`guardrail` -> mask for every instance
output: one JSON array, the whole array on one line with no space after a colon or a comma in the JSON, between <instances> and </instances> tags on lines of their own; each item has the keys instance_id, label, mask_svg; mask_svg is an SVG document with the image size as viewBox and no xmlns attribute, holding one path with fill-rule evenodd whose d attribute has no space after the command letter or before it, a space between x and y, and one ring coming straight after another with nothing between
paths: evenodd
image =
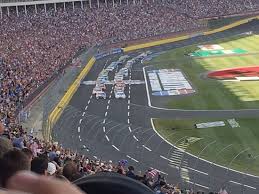
<instances>
[{"instance_id":1,"label":"guardrail","mask_svg":"<svg viewBox=\"0 0 259 194\"><path fill-rule=\"evenodd\" d=\"M68 104L73 96L77 90L82 80L88 73L92 67L95 62L95 57L92 57L81 72L76 79L69 88L65 94L54 109L53 110L48 117L46 129L44 130L46 130L45 140L49 141L52 139L51 136L51 130L54 125L57 121L65 108Z\"/></svg>"}]
</instances>

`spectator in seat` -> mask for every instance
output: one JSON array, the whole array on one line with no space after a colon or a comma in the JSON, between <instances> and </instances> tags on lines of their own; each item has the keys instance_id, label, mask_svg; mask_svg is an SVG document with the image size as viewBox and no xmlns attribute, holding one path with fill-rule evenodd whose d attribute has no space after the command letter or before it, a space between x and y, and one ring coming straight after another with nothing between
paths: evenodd
<instances>
[{"instance_id":1,"label":"spectator in seat","mask_svg":"<svg viewBox=\"0 0 259 194\"><path fill-rule=\"evenodd\" d=\"M72 161L67 163L66 163L63 169L63 176L67 178L68 180L72 182L80 178L81 176L79 172L78 173L77 165L73 162Z\"/></svg>"},{"instance_id":2,"label":"spectator in seat","mask_svg":"<svg viewBox=\"0 0 259 194\"><path fill-rule=\"evenodd\" d=\"M4 137L0 137L0 158L7 152L10 150L14 149L13 148L12 144L10 140Z\"/></svg>"},{"instance_id":3,"label":"spectator in seat","mask_svg":"<svg viewBox=\"0 0 259 194\"><path fill-rule=\"evenodd\" d=\"M29 159L26 154L19 150L15 149L14 149L5 153L1 159L0 160L0 186L2 187L6 187L7 180L17 172L19 171L26 170L30 170L30 163Z\"/></svg>"},{"instance_id":4,"label":"spectator in seat","mask_svg":"<svg viewBox=\"0 0 259 194\"><path fill-rule=\"evenodd\" d=\"M56 174L57 169L55 164L51 162L48 162L48 166L47 170L48 176L55 176Z\"/></svg>"},{"instance_id":5,"label":"spectator in seat","mask_svg":"<svg viewBox=\"0 0 259 194\"><path fill-rule=\"evenodd\" d=\"M4 127L2 123L0 121L0 134L1 136L4 132Z\"/></svg>"},{"instance_id":6,"label":"spectator in seat","mask_svg":"<svg viewBox=\"0 0 259 194\"><path fill-rule=\"evenodd\" d=\"M129 166L128 169L127 174L126 172L126 176L130 177L131 178L136 179L136 176L134 172L134 167L133 166Z\"/></svg>"},{"instance_id":7,"label":"spectator in seat","mask_svg":"<svg viewBox=\"0 0 259 194\"><path fill-rule=\"evenodd\" d=\"M44 157L38 157L34 158L31 162L31 171L36 173L40 175L47 175L48 163L48 159Z\"/></svg>"},{"instance_id":8,"label":"spectator in seat","mask_svg":"<svg viewBox=\"0 0 259 194\"><path fill-rule=\"evenodd\" d=\"M30 149L26 148L24 148L23 147L22 152L26 154L29 159L30 162L30 164L33 158L33 153Z\"/></svg>"}]
</instances>

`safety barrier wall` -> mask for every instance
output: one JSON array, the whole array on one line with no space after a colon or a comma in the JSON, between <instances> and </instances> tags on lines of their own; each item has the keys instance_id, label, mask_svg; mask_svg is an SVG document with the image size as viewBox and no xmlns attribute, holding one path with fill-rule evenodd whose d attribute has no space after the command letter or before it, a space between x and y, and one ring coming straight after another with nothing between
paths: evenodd
<instances>
[{"instance_id":1,"label":"safety barrier wall","mask_svg":"<svg viewBox=\"0 0 259 194\"><path fill-rule=\"evenodd\" d=\"M51 130L61 115L63 111L70 101L73 96L77 90L82 80L88 73L92 67L96 60L95 57L92 57L81 72L62 98L57 105L50 114L48 118L46 130L46 135L45 139L48 141L51 140Z\"/></svg>"},{"instance_id":2,"label":"safety barrier wall","mask_svg":"<svg viewBox=\"0 0 259 194\"><path fill-rule=\"evenodd\" d=\"M174 42L188 39L194 37L194 35L185 35L185 36L176 37L157 41L145 43L137 45L134 45L123 48L124 53L125 52L128 52L140 49L148 48L150 47L157 46ZM195 35L196 36L208 35L227 30L238 26L246 23L254 19L259 19L259 16L254 16L256 17L252 17L238 21L228 25L216 29L201 33Z\"/></svg>"},{"instance_id":3,"label":"safety barrier wall","mask_svg":"<svg viewBox=\"0 0 259 194\"><path fill-rule=\"evenodd\" d=\"M254 19L259 19L259 16L256 16L238 21L220 28L205 32L199 33L195 33L191 35L188 35L182 36L166 39L135 45L130 46L120 49L115 49L114 52L110 53L101 53L97 54L93 57L92 57L83 70L71 86L58 104L51 113L48 118L48 139L45 140L51 140L51 130L61 115L63 111L75 93L79 86L81 81L87 74L95 63L96 59L101 58L107 56L111 54L120 53L123 49L123 52L128 52L137 50L161 45L179 41L184 40L195 37L196 36L208 35L224 31L238 26L246 23Z\"/></svg>"}]
</instances>

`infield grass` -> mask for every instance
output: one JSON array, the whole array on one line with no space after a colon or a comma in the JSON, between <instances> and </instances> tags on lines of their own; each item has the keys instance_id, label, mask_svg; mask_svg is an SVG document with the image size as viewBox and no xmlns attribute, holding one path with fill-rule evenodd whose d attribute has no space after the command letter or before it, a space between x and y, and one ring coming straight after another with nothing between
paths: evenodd
<instances>
[{"instance_id":1,"label":"infield grass","mask_svg":"<svg viewBox=\"0 0 259 194\"><path fill-rule=\"evenodd\" d=\"M187 147L187 151L195 155L200 155L200 157L221 165L245 172L250 172L248 173L259 175L259 131L257 126L259 126L259 120L256 118L246 118L234 119L239 123L240 127L232 128L225 118L220 118L216 119L195 119L169 120L155 119L154 122L157 131L164 137L173 144L177 142L177 146L178 145L183 142L178 140L184 137L188 137L203 138L198 141L194 143L192 143ZM195 129L194 124L206 122L213 122L215 121L224 121L227 126L221 127L216 127L201 129ZM201 151L206 147L204 146L208 146L202 153ZM172 127L177 128L172 131Z\"/></svg>"},{"instance_id":2,"label":"infield grass","mask_svg":"<svg viewBox=\"0 0 259 194\"><path fill-rule=\"evenodd\" d=\"M207 44L219 44L225 49L231 49L240 48L249 51L247 55L226 56L206 58L193 58L185 55L198 50L197 45L189 46L173 50L159 56L152 60L150 63L160 69L163 68L178 68L183 71L197 92L191 96L185 96L175 99L174 97L167 105L168 108L185 109L246 109L259 108L259 81L233 82L228 82L220 80L209 79L204 76L207 72L217 70L228 68L259 65L259 36L255 35L248 36L246 35L240 35L232 38L217 40Z\"/></svg>"},{"instance_id":3,"label":"infield grass","mask_svg":"<svg viewBox=\"0 0 259 194\"><path fill-rule=\"evenodd\" d=\"M177 68L181 69L197 92L192 95L179 97L174 97L165 105L169 108L178 109L214 110L237 109L252 109L259 108L259 81L230 82L206 78L206 72L229 68L259 65L259 36L255 35L241 35L230 38L222 39L206 43L207 44L219 44L225 49L234 49L239 48L248 51L247 55L222 56L218 57L202 58L193 58L186 55L197 50L197 45L193 45L169 51L153 59L150 63L160 69L165 68ZM189 145L186 151L198 155L209 143L214 142L201 153L201 157L222 165L242 171L254 174L259 175L259 118L235 118L241 127L233 128L226 122L226 118L215 118L211 119L199 118L200 119L169 120L157 119L153 121L158 132L170 142L175 143L180 139L184 137L202 138L200 140ZM193 124L205 122L212 122L214 121L225 121L226 126L201 129L195 129Z\"/></svg>"}]
</instances>

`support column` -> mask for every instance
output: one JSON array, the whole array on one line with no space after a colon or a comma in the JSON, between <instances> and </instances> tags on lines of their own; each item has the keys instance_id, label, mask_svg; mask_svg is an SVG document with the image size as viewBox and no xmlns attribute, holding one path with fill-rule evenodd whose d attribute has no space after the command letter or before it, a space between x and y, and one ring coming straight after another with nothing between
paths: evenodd
<instances>
[{"instance_id":1,"label":"support column","mask_svg":"<svg viewBox=\"0 0 259 194\"><path fill-rule=\"evenodd\" d=\"M19 13L18 6L16 6L16 11L17 17L19 17Z\"/></svg>"},{"instance_id":2,"label":"support column","mask_svg":"<svg viewBox=\"0 0 259 194\"><path fill-rule=\"evenodd\" d=\"M105 0L105 6L107 7L108 6L107 1L108 0Z\"/></svg>"},{"instance_id":3,"label":"support column","mask_svg":"<svg viewBox=\"0 0 259 194\"><path fill-rule=\"evenodd\" d=\"M46 4L44 4L44 7L45 15L47 15L47 11Z\"/></svg>"},{"instance_id":4,"label":"support column","mask_svg":"<svg viewBox=\"0 0 259 194\"><path fill-rule=\"evenodd\" d=\"M26 16L27 14L27 6L25 4L24 8Z\"/></svg>"},{"instance_id":5,"label":"support column","mask_svg":"<svg viewBox=\"0 0 259 194\"><path fill-rule=\"evenodd\" d=\"M84 9L83 2L82 0L81 1L81 9Z\"/></svg>"},{"instance_id":6,"label":"support column","mask_svg":"<svg viewBox=\"0 0 259 194\"><path fill-rule=\"evenodd\" d=\"M35 13L38 13L37 9L37 5L35 3L34 7L35 9Z\"/></svg>"},{"instance_id":7,"label":"support column","mask_svg":"<svg viewBox=\"0 0 259 194\"><path fill-rule=\"evenodd\" d=\"M7 15L10 16L10 11L8 6L7 9Z\"/></svg>"},{"instance_id":8,"label":"support column","mask_svg":"<svg viewBox=\"0 0 259 194\"><path fill-rule=\"evenodd\" d=\"M64 11L66 11L66 7L65 2L63 3Z\"/></svg>"},{"instance_id":9,"label":"support column","mask_svg":"<svg viewBox=\"0 0 259 194\"><path fill-rule=\"evenodd\" d=\"M100 8L100 4L99 0L97 0L97 7Z\"/></svg>"},{"instance_id":10,"label":"support column","mask_svg":"<svg viewBox=\"0 0 259 194\"><path fill-rule=\"evenodd\" d=\"M0 14L1 20L3 17L3 13L1 5L0 7Z\"/></svg>"},{"instance_id":11,"label":"support column","mask_svg":"<svg viewBox=\"0 0 259 194\"><path fill-rule=\"evenodd\" d=\"M57 12L57 6L55 2L54 5L54 11Z\"/></svg>"},{"instance_id":12,"label":"support column","mask_svg":"<svg viewBox=\"0 0 259 194\"><path fill-rule=\"evenodd\" d=\"M113 6L114 8L115 4L114 0L112 0Z\"/></svg>"},{"instance_id":13,"label":"support column","mask_svg":"<svg viewBox=\"0 0 259 194\"><path fill-rule=\"evenodd\" d=\"M92 4L91 0L89 0L89 4L90 8L92 8Z\"/></svg>"},{"instance_id":14,"label":"support column","mask_svg":"<svg viewBox=\"0 0 259 194\"><path fill-rule=\"evenodd\" d=\"M129 0L127 0L127 6L129 4Z\"/></svg>"},{"instance_id":15,"label":"support column","mask_svg":"<svg viewBox=\"0 0 259 194\"><path fill-rule=\"evenodd\" d=\"M75 2L74 1L72 3L73 11L74 13L75 6Z\"/></svg>"}]
</instances>

